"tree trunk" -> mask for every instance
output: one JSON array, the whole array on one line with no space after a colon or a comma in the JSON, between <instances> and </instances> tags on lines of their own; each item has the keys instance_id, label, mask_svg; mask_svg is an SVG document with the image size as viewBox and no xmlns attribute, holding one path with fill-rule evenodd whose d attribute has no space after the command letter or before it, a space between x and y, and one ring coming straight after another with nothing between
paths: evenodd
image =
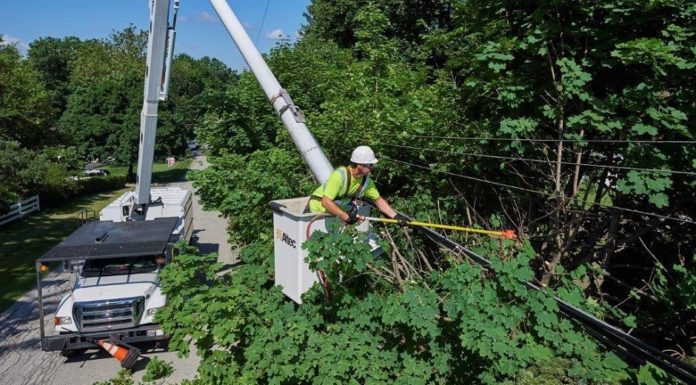
<instances>
[{"instance_id":1,"label":"tree trunk","mask_svg":"<svg viewBox=\"0 0 696 385\"><path fill-rule=\"evenodd\" d=\"M128 168L127 175L126 177L129 182L135 180L134 169L133 163L129 163Z\"/></svg>"},{"instance_id":2,"label":"tree trunk","mask_svg":"<svg viewBox=\"0 0 696 385\"><path fill-rule=\"evenodd\" d=\"M555 178L556 209L553 217L555 234L554 236L555 246L554 254L550 262L546 264L546 271L541 280L542 287L548 285L555 271L556 266L560 263L564 252L563 243L563 215L565 203L564 192L562 188L562 162L563 146L564 124L564 113L563 106L559 105L558 130L558 137Z\"/></svg>"},{"instance_id":3,"label":"tree trunk","mask_svg":"<svg viewBox=\"0 0 696 385\"><path fill-rule=\"evenodd\" d=\"M578 194L579 186L580 165L582 157L582 149L580 149L576 154L576 161L574 174L573 181L573 185L572 196L574 197ZM580 132L580 137L581 139L584 135L584 127Z\"/></svg>"},{"instance_id":4,"label":"tree trunk","mask_svg":"<svg viewBox=\"0 0 696 385\"><path fill-rule=\"evenodd\" d=\"M616 246L616 235L618 228L618 223L619 215L617 211L613 209L611 216L609 227L607 234L606 244L603 249L602 258L600 262L602 271L607 271ZM602 275L599 275L597 279L595 279L595 285L598 291L601 292L601 287L604 281Z\"/></svg>"}]
</instances>

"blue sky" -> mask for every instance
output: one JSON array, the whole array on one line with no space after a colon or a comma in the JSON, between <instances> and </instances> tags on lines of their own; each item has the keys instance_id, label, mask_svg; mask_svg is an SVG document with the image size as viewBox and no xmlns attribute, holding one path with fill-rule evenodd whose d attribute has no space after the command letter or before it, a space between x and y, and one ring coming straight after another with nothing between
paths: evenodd
<instances>
[{"instance_id":1,"label":"blue sky","mask_svg":"<svg viewBox=\"0 0 696 385\"><path fill-rule=\"evenodd\" d=\"M144 30L148 22L148 0L3 0L0 6L0 33L5 41L14 42L25 53L29 43L37 38L49 36L58 38L76 36L82 39L107 38L113 31L122 30L131 23ZM176 53L186 53L195 58L206 56L218 58L234 69L240 70L247 68L242 57L207 0L181 0L177 26ZM291 41L296 41L298 29L306 22L303 15L311 0L270 0L267 14L262 27L261 23L268 0L226 0L247 30L252 40L258 40L257 46L261 52L266 52L278 43L278 34L282 33Z\"/></svg>"}]
</instances>

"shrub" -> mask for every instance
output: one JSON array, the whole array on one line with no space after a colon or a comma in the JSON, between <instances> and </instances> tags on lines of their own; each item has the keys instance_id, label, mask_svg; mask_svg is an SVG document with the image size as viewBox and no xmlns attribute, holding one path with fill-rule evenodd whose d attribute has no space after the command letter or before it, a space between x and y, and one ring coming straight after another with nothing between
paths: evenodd
<instances>
[{"instance_id":1,"label":"shrub","mask_svg":"<svg viewBox=\"0 0 696 385\"><path fill-rule=\"evenodd\" d=\"M170 376L174 370L171 363L162 360L157 356L156 356L150 360L146 367L146 372L143 377L143 381L150 382Z\"/></svg>"},{"instance_id":2,"label":"shrub","mask_svg":"<svg viewBox=\"0 0 696 385\"><path fill-rule=\"evenodd\" d=\"M122 188L126 185L126 177L109 175L111 176L105 176L74 180L64 180L60 183L52 183L45 185L39 193L42 206L47 207L55 206L81 196L110 191Z\"/></svg>"},{"instance_id":3,"label":"shrub","mask_svg":"<svg viewBox=\"0 0 696 385\"><path fill-rule=\"evenodd\" d=\"M95 382L93 385L133 385L134 383L131 370L126 369L121 369L114 378L104 381Z\"/></svg>"}]
</instances>

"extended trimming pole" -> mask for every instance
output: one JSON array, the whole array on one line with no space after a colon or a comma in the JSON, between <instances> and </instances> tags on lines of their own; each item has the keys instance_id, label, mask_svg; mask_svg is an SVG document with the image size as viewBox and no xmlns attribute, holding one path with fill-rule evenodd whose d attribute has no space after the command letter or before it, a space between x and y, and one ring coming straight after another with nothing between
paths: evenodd
<instances>
[{"instance_id":1,"label":"extended trimming pole","mask_svg":"<svg viewBox=\"0 0 696 385\"><path fill-rule=\"evenodd\" d=\"M220 18L270 101L287 129L295 145L319 183L324 183L334 169L314 137L308 129L304 122L304 116L297 106L293 103L287 91L283 89L258 51L241 24L225 0L210 0L211 4Z\"/></svg>"}]
</instances>

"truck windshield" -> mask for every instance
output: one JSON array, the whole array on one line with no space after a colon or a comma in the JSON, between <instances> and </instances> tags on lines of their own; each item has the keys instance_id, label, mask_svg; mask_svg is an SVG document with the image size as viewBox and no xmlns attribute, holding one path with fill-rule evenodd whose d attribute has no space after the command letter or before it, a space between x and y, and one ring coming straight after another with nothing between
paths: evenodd
<instances>
[{"instance_id":1,"label":"truck windshield","mask_svg":"<svg viewBox=\"0 0 696 385\"><path fill-rule=\"evenodd\" d=\"M159 266L155 256L140 256L142 257L113 258L89 260L85 261L81 274L82 277L91 277L109 275L116 275L155 272Z\"/></svg>"}]
</instances>

